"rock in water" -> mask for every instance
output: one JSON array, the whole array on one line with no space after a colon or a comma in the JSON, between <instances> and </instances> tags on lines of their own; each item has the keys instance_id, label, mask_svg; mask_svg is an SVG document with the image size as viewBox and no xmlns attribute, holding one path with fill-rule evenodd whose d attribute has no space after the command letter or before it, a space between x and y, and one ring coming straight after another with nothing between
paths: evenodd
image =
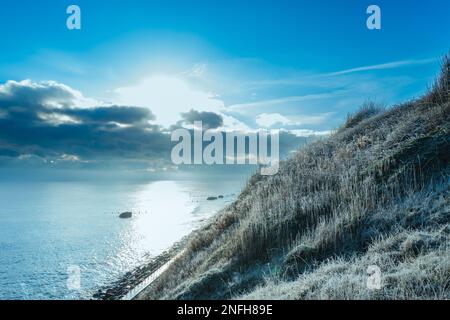
<instances>
[{"instance_id":1,"label":"rock in water","mask_svg":"<svg viewBox=\"0 0 450 320\"><path fill-rule=\"evenodd\" d=\"M208 201L217 200L217 197L212 196L210 197L207 198Z\"/></svg>"},{"instance_id":2,"label":"rock in water","mask_svg":"<svg viewBox=\"0 0 450 320\"><path fill-rule=\"evenodd\" d=\"M128 212L124 212L119 215L119 218L125 219L127 218L131 218L132 216L132 212L126 211Z\"/></svg>"}]
</instances>

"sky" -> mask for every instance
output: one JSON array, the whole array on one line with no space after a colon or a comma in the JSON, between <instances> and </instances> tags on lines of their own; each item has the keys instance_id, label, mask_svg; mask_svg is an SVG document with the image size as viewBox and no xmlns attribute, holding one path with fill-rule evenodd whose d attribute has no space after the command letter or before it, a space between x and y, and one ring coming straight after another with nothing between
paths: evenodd
<instances>
[{"instance_id":1,"label":"sky","mask_svg":"<svg viewBox=\"0 0 450 320\"><path fill-rule=\"evenodd\" d=\"M336 128L365 101L372 100L389 106L422 95L438 73L440 57L448 52L450 41L450 2L446 0L410 1L361 0L195 1L157 1L43 0L39 1L3 0L0 6L1 49L0 54L0 156L19 161L38 161L49 158L74 162L102 158L139 158L158 163L167 155L170 143L167 135L171 127L189 122L196 116L222 130L283 129L286 137L294 146L302 136L322 136ZM71 3L81 7L81 30L68 30L66 26L66 9ZM381 30L370 30L366 27L367 7L376 3L381 9Z\"/></svg>"}]
</instances>

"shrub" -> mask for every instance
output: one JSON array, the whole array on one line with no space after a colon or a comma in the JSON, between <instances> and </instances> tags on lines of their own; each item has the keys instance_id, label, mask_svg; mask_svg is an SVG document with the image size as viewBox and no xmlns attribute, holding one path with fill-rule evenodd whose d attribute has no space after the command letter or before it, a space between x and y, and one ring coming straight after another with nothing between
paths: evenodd
<instances>
[{"instance_id":1,"label":"shrub","mask_svg":"<svg viewBox=\"0 0 450 320\"><path fill-rule=\"evenodd\" d=\"M377 104L374 102L365 102L355 113L347 115L347 119L344 125L344 128L350 128L355 126L360 123L364 120L368 119L373 116L383 112L385 109L385 107Z\"/></svg>"}]
</instances>

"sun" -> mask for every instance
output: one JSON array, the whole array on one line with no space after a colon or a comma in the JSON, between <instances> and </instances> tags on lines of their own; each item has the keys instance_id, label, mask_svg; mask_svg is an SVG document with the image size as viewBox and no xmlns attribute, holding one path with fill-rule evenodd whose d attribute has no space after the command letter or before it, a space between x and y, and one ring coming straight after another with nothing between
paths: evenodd
<instances>
[{"instance_id":1,"label":"sun","mask_svg":"<svg viewBox=\"0 0 450 320\"><path fill-rule=\"evenodd\" d=\"M156 74L140 80L136 85L126 87L122 87L115 90L120 104L147 107L155 114L157 122L166 127L176 123L180 118L180 113L187 112L192 109L199 111L212 111L218 112L224 108L224 103L217 96L217 95L202 88L196 87L183 78L171 75L160 74Z\"/></svg>"}]
</instances>

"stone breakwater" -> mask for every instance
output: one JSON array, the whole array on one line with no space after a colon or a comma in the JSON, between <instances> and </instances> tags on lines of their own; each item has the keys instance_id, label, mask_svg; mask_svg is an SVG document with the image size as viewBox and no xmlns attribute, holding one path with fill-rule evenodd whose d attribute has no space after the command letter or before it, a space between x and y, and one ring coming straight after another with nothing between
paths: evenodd
<instances>
[{"instance_id":1,"label":"stone breakwater","mask_svg":"<svg viewBox=\"0 0 450 320\"><path fill-rule=\"evenodd\" d=\"M100 289L95 293L93 294L93 298L99 300L119 300L128 295L130 291L137 287L166 264L178 254L182 251L184 241L180 241L172 246L170 249L153 258L147 263L128 272L119 279L111 284Z\"/></svg>"}]
</instances>

